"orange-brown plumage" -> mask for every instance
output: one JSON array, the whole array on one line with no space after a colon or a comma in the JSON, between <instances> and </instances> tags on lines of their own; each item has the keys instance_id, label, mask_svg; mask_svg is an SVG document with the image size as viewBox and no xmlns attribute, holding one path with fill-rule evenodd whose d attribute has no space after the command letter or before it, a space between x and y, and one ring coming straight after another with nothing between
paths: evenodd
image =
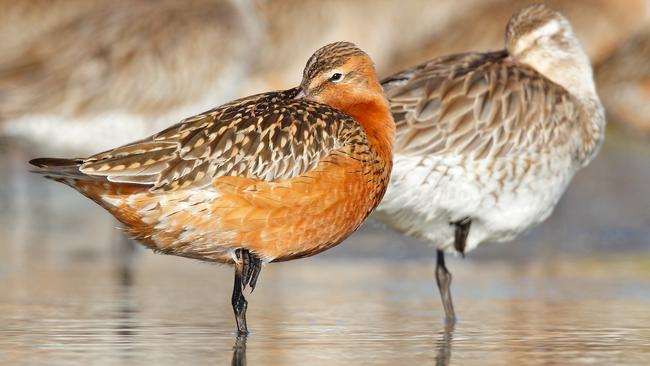
<instances>
[{"instance_id":1,"label":"orange-brown plumage","mask_svg":"<svg viewBox=\"0 0 650 366\"><path fill-rule=\"evenodd\" d=\"M42 168L39 172L73 187L105 208L126 226L128 232L146 246L162 253L236 265L236 283L233 300L239 331L246 332L242 289L249 282L253 288L262 262L283 261L313 255L338 244L359 227L380 201L386 189L392 167L393 119L370 58L353 44L341 42L322 47L308 60L301 87L283 91L266 93L243 98L185 120L151 137L83 159L37 159L31 162Z\"/></svg>"},{"instance_id":2,"label":"orange-brown plumage","mask_svg":"<svg viewBox=\"0 0 650 366\"><path fill-rule=\"evenodd\" d=\"M125 224L129 233L150 248L164 253L223 263L233 263L232 250L242 247L248 249L263 259L270 261L283 261L313 255L338 244L357 228L374 208L383 194L383 190L377 188L388 181L379 171L373 172L360 161L341 153L333 153L322 160L313 170L292 179L280 182L265 182L249 178L228 176L215 179L212 184L220 196L211 201L204 200L201 193L182 190L159 194L138 186L91 181L76 181L74 187L107 209L120 221ZM191 208L177 211L178 202L191 201ZM354 173L366 171L363 175Z\"/></svg>"}]
</instances>

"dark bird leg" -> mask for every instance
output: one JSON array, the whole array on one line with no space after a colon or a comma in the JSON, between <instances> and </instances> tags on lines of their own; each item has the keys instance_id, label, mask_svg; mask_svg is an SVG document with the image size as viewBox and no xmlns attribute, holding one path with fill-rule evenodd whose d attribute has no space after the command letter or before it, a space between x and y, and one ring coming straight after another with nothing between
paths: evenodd
<instances>
[{"instance_id":1,"label":"dark bird leg","mask_svg":"<svg viewBox=\"0 0 650 366\"><path fill-rule=\"evenodd\" d=\"M247 302L243 295L242 280L242 272L243 266L237 264L235 270L235 276L233 292L232 297L232 304L235 315L238 330L238 334L243 335L249 334L248 333L246 322L246 316Z\"/></svg>"},{"instance_id":2,"label":"dark bird leg","mask_svg":"<svg viewBox=\"0 0 650 366\"><path fill-rule=\"evenodd\" d=\"M454 246L455 248L464 258L465 254L466 241L468 236L471 224L471 218L467 217L452 223L455 227L455 231Z\"/></svg>"},{"instance_id":3,"label":"dark bird leg","mask_svg":"<svg viewBox=\"0 0 650 366\"><path fill-rule=\"evenodd\" d=\"M452 278L451 274L446 267L444 257L444 251L440 250L437 250L436 280L441 296L445 311L446 323L455 323L456 319L451 296L450 287ZM454 237L454 247L464 258L465 247L471 224L471 217L466 217L466 218L450 223L455 226Z\"/></svg>"},{"instance_id":4,"label":"dark bird leg","mask_svg":"<svg viewBox=\"0 0 650 366\"><path fill-rule=\"evenodd\" d=\"M443 251L439 249L437 252L436 279L445 312L445 319L447 323L455 323L456 319L450 291L450 286L452 278L451 274L446 268Z\"/></svg>"},{"instance_id":5,"label":"dark bird leg","mask_svg":"<svg viewBox=\"0 0 650 366\"><path fill-rule=\"evenodd\" d=\"M252 293L254 289L261 270L262 263L260 259L249 251L241 248L235 251L237 262L235 265L235 277L232 298L232 304L237 324L238 331L238 335L243 336L248 334L246 319L247 302L243 294L246 286L250 285Z\"/></svg>"}]
</instances>

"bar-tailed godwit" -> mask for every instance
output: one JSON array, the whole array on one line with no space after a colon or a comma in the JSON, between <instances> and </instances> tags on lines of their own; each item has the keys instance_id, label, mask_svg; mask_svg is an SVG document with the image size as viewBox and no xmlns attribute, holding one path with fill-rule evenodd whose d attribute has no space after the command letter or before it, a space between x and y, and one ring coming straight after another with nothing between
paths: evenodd
<instances>
[{"instance_id":1,"label":"bar-tailed godwit","mask_svg":"<svg viewBox=\"0 0 650 366\"><path fill-rule=\"evenodd\" d=\"M374 209L384 194L391 171L394 125L388 104L370 58L352 43L337 42L317 50L307 63L300 86L292 89L255 95L237 100L180 122L148 138L83 159L37 159L30 161L47 177L69 185L102 206L126 226L128 233L148 247L161 253L235 265L235 277L232 301L239 333L246 334L246 301L242 291L248 286L253 290L263 264L311 256L338 244L354 231Z\"/></svg>"},{"instance_id":2,"label":"bar-tailed godwit","mask_svg":"<svg viewBox=\"0 0 650 366\"><path fill-rule=\"evenodd\" d=\"M444 251L464 254L482 243L508 240L548 217L576 171L589 163L597 152L604 138L604 112L594 86L590 61L565 17L543 5L533 5L516 12L507 25L505 50L495 52L459 54L441 57L387 77L382 83L390 102L396 125L395 166L390 187L377 213L378 217L401 232L432 242L437 248L436 277L447 319L453 321L455 317L449 289L451 278L444 261Z\"/></svg>"}]
</instances>

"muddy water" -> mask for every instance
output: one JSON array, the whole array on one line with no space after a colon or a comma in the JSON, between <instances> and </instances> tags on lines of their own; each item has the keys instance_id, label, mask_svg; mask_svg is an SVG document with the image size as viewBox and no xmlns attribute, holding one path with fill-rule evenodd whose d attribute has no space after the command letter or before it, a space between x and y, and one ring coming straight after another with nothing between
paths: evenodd
<instances>
[{"instance_id":1,"label":"muddy water","mask_svg":"<svg viewBox=\"0 0 650 366\"><path fill-rule=\"evenodd\" d=\"M314 258L264 267L256 292L248 296L250 337L236 339L230 300L232 269L138 251L128 256L109 215L68 188L27 174L25 161L36 154L23 147L0 145L0 358L0 364L134 364L224 364L246 361L249 365L430 364L485 365L552 364L575 365L591 364L650 365L650 177L648 144L613 133L596 162L578 176L548 222L512 243L479 248L465 259L451 258L447 263L454 276L452 289L459 321L455 328L445 327L433 277L434 253L422 243L403 238L374 224L367 225L343 245Z\"/></svg>"}]
</instances>

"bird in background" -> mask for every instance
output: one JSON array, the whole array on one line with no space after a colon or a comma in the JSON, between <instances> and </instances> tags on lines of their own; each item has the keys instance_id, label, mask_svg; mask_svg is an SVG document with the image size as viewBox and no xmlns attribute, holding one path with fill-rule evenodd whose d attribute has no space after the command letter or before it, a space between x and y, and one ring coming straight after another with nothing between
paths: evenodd
<instances>
[{"instance_id":1,"label":"bird in background","mask_svg":"<svg viewBox=\"0 0 650 366\"><path fill-rule=\"evenodd\" d=\"M345 0L284 0L280 1L256 1L256 10L262 27L263 39L260 43L252 68L246 77L243 89L252 91L281 88L299 82L294 70L302 65L295 55L310 54L314 45L324 44L341 39L347 39L358 44L363 44L364 49L372 55L380 74L389 66L392 55L421 44L445 27L450 19L467 12L467 8L482 4L486 0L411 0L407 1ZM337 16L331 16L331 9L337 9Z\"/></svg>"},{"instance_id":2,"label":"bird in background","mask_svg":"<svg viewBox=\"0 0 650 366\"><path fill-rule=\"evenodd\" d=\"M604 111L595 88L590 61L567 19L559 13L540 4L526 7L514 14L507 24L504 50L485 53L465 53L439 57L389 76L382 81L396 125L394 168L390 186L376 214L379 219L401 232L431 242L437 249L436 281L442 298L446 319L452 323L456 318L450 291L451 275L445 264L445 252L464 255L482 243L507 241L548 217L575 173L593 159L603 142L605 124Z\"/></svg>"},{"instance_id":3,"label":"bird in background","mask_svg":"<svg viewBox=\"0 0 650 366\"><path fill-rule=\"evenodd\" d=\"M610 120L623 124L627 128L636 135L650 136L650 25L646 25L627 39L620 43L618 48L600 63L595 68L596 81Z\"/></svg>"},{"instance_id":4,"label":"bird in background","mask_svg":"<svg viewBox=\"0 0 650 366\"><path fill-rule=\"evenodd\" d=\"M476 49L495 50L503 48L503 27L511 17L514 9L520 9L535 2L535 0L489 0L463 6L463 12L457 15L449 14L445 22L440 22L440 29L430 33L424 42L414 44L395 52L389 62L392 71L399 70L438 56L465 52ZM544 4L561 13L570 21L575 32L581 35L581 43L592 62L596 64L605 57L632 32L647 22L646 7L646 0L630 0L623 2L604 0L545 0Z\"/></svg>"},{"instance_id":5,"label":"bird in background","mask_svg":"<svg viewBox=\"0 0 650 366\"><path fill-rule=\"evenodd\" d=\"M40 158L30 161L48 178L67 184L103 207L125 225L128 233L147 247L160 253L234 265L235 275L232 302L239 334L247 334L245 288L254 289L263 264L290 260L313 255L335 246L356 230L377 205L385 192L391 172L394 125L389 106L369 56L352 43L336 42L318 49L308 61L299 87L249 96L186 119L150 137L85 158L77 159Z\"/></svg>"},{"instance_id":6,"label":"bird in background","mask_svg":"<svg viewBox=\"0 0 650 366\"><path fill-rule=\"evenodd\" d=\"M257 18L249 9L249 1L222 0L154 1L143 0L121 1L99 0L42 1L16 0L0 18L14 27L0 41L17 39L18 46L2 48L5 52L0 52L0 134L30 142L35 146L84 155L145 137L168 126L169 122L193 115L238 97L240 84L247 74L261 37ZM22 34L36 33L28 38Z\"/></svg>"}]
</instances>

